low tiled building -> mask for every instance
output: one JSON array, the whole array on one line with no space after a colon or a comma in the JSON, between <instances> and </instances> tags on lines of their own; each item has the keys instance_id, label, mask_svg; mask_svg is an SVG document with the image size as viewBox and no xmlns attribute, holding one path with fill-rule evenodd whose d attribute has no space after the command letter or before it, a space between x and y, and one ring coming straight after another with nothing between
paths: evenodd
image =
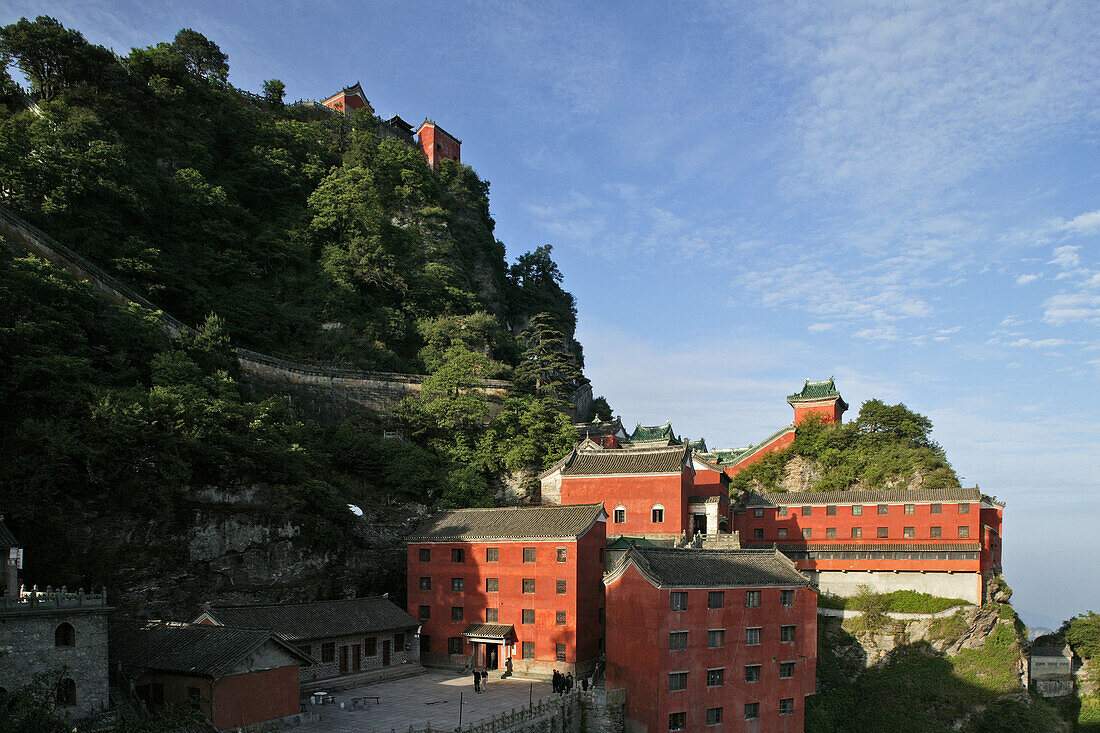
<instances>
[{"instance_id":1,"label":"low tiled building","mask_svg":"<svg viewBox=\"0 0 1100 733\"><path fill-rule=\"evenodd\" d=\"M195 619L196 623L220 625L234 628L270 630L275 632L315 660L316 664L301 669L303 691L350 685L402 674L408 671L403 665L419 664L418 630L420 623L386 597L373 597L287 604L220 606L211 606Z\"/></svg>"},{"instance_id":2,"label":"low tiled building","mask_svg":"<svg viewBox=\"0 0 1100 733\"><path fill-rule=\"evenodd\" d=\"M1073 653L1069 645L1064 642L1060 644L1052 643L1033 645L1029 652L1029 679L1036 692L1045 697L1058 697L1073 694L1074 683Z\"/></svg>"},{"instance_id":3,"label":"low tiled building","mask_svg":"<svg viewBox=\"0 0 1100 733\"><path fill-rule=\"evenodd\" d=\"M457 668L469 665L547 676L555 669L580 673L588 672L602 651L604 613L602 576L604 568L606 515L599 503L583 505L466 509L443 512L430 517L407 540L408 609L423 625L420 640L423 663Z\"/></svg>"},{"instance_id":4,"label":"low tiled building","mask_svg":"<svg viewBox=\"0 0 1100 733\"><path fill-rule=\"evenodd\" d=\"M815 691L816 651L816 591L787 558L775 550L671 549L633 546L604 579L607 601L607 690L625 689L625 731L697 731L706 730L803 731L805 697Z\"/></svg>"},{"instance_id":5,"label":"low tiled building","mask_svg":"<svg viewBox=\"0 0 1100 733\"><path fill-rule=\"evenodd\" d=\"M110 624L110 656L112 668L122 675L115 683L129 688L151 713L189 704L198 706L218 730L229 730L275 721L296 715L299 710L299 666L311 664L310 658L272 632L205 625L149 621L145 622L119 622Z\"/></svg>"}]
</instances>

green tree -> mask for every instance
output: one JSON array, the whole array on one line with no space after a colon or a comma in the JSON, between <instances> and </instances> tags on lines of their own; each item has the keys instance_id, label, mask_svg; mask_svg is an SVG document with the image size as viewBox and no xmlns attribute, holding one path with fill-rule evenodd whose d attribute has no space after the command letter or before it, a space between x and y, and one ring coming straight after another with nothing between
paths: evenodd
<instances>
[{"instance_id":1,"label":"green tree","mask_svg":"<svg viewBox=\"0 0 1100 733\"><path fill-rule=\"evenodd\" d=\"M106 65L113 62L112 56L102 48L90 45L78 31L67 29L57 20L48 16L39 16L32 22L24 18L0 29L0 57L6 62L11 58L31 83L31 93L36 99L47 101L54 99L64 90L80 82L96 81L101 75Z\"/></svg>"},{"instance_id":2,"label":"green tree","mask_svg":"<svg viewBox=\"0 0 1100 733\"><path fill-rule=\"evenodd\" d=\"M581 377L581 371L574 356L567 345L565 337L556 327L553 317L547 313L540 313L531 319L518 338L522 351L519 362L514 371L514 378L517 384L539 395L551 396L563 402L567 400L575 389Z\"/></svg>"},{"instance_id":3,"label":"green tree","mask_svg":"<svg viewBox=\"0 0 1100 733\"><path fill-rule=\"evenodd\" d=\"M263 82L263 94L266 100L274 107L282 107L284 98L286 93L285 85L280 79L270 79Z\"/></svg>"},{"instance_id":4,"label":"green tree","mask_svg":"<svg viewBox=\"0 0 1100 733\"><path fill-rule=\"evenodd\" d=\"M172 43L172 47L184 60L187 70L198 77L224 84L228 79L229 68L228 63L228 56L222 52L218 45L200 33L189 28L179 30Z\"/></svg>"},{"instance_id":5,"label":"green tree","mask_svg":"<svg viewBox=\"0 0 1100 733\"><path fill-rule=\"evenodd\" d=\"M608 402L604 396L601 395L593 399L588 415L585 416L585 420L589 422L596 421L610 421L614 415Z\"/></svg>"}]
</instances>

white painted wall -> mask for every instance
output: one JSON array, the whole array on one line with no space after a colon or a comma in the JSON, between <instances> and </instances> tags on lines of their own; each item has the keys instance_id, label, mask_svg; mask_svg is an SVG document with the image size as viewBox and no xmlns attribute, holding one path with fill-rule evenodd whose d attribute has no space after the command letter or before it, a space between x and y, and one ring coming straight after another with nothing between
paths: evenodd
<instances>
[{"instance_id":1,"label":"white painted wall","mask_svg":"<svg viewBox=\"0 0 1100 733\"><path fill-rule=\"evenodd\" d=\"M829 571L805 571L806 575L819 586L821 592L847 597L857 594L861 585L869 585L874 592L886 593L898 590L911 590L947 598L960 598L974 604L980 604L982 600L982 578L980 573L911 572Z\"/></svg>"}]
</instances>

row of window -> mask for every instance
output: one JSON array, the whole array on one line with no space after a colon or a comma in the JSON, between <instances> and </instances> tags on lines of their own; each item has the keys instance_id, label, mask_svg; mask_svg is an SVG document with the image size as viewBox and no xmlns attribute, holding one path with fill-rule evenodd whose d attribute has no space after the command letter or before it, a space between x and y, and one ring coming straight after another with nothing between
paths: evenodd
<instances>
[{"instance_id":1,"label":"row of window","mask_svg":"<svg viewBox=\"0 0 1100 733\"><path fill-rule=\"evenodd\" d=\"M361 648L363 656L368 657L376 656L378 652L378 641L376 637L365 637L362 647L357 644L348 646L352 648ZM327 663L336 662L336 642L325 642L320 645L321 663ZM398 652L404 651L405 643L405 634L400 632L393 635L393 651ZM308 656L312 656L312 645L300 645L301 651Z\"/></svg>"},{"instance_id":2,"label":"row of window","mask_svg":"<svg viewBox=\"0 0 1100 733\"><path fill-rule=\"evenodd\" d=\"M857 551L785 550L784 554L792 560L811 559L846 560L914 560L921 561L944 560L976 560L979 556L978 551L871 551L865 550Z\"/></svg>"},{"instance_id":3,"label":"row of window","mask_svg":"<svg viewBox=\"0 0 1100 733\"><path fill-rule=\"evenodd\" d=\"M535 563L537 559L537 547L525 547L522 551L523 563ZM456 563L465 563L465 548L451 548L451 562ZM568 559L568 547L557 547L555 554L557 563L566 563ZM486 562L499 562L499 548L491 547L486 549ZM419 548L418 557L420 562L431 562L431 548ZM600 547L600 563L604 560L604 550Z\"/></svg>"},{"instance_id":4,"label":"row of window","mask_svg":"<svg viewBox=\"0 0 1100 733\"><path fill-rule=\"evenodd\" d=\"M523 578L521 584L522 594L536 594L536 580L532 578ZM499 593L499 578L486 578L486 593ZM464 578L451 578L451 592L465 592ZM432 578L428 576L419 577L419 591L432 591ZM556 579L555 590L557 595L567 595L567 581L563 579Z\"/></svg>"},{"instance_id":5,"label":"row of window","mask_svg":"<svg viewBox=\"0 0 1100 733\"><path fill-rule=\"evenodd\" d=\"M970 538L970 526L957 526L957 538ZM933 538L941 538L943 534L941 526L932 526L928 537ZM915 527L903 527L902 538L916 538ZM877 538L885 539L890 537L889 527L877 527ZM777 530L776 538L781 540L789 538L788 528L780 527ZM863 527L851 527L851 538L863 538ZM753 538L757 540L765 539L764 528L753 528ZM826 528L825 538L830 539L837 538L837 527ZM803 528L800 535L804 539L813 539L813 528Z\"/></svg>"},{"instance_id":6,"label":"row of window","mask_svg":"<svg viewBox=\"0 0 1100 733\"><path fill-rule=\"evenodd\" d=\"M669 714L669 731L683 731L687 729L687 712L677 712ZM706 725L718 725L724 722L723 707L706 708ZM745 703L744 710L744 720L755 720L759 718L760 710L760 702ZM794 698L780 699L779 710L779 715L792 715L794 711Z\"/></svg>"},{"instance_id":7,"label":"row of window","mask_svg":"<svg viewBox=\"0 0 1100 733\"><path fill-rule=\"evenodd\" d=\"M464 653L464 637L448 637L447 653L453 655L460 655ZM520 645L522 659L535 659L535 643L531 641L522 641ZM555 643L555 659L559 662L566 662L566 643ZM421 653L431 653L431 640L429 635L421 635Z\"/></svg>"},{"instance_id":8,"label":"row of window","mask_svg":"<svg viewBox=\"0 0 1100 733\"><path fill-rule=\"evenodd\" d=\"M521 609L521 623L525 625L535 625L535 609ZM495 623L499 621L499 608L485 608L484 613L484 621L488 623ZM451 621L460 622L465 620L465 608L460 606L452 606L451 611ZM431 620L431 605L420 605L418 609L418 620ZM555 614L555 622L557 626L567 626L567 611L557 610ZM605 623L605 609L601 607L599 611L598 622L601 624Z\"/></svg>"},{"instance_id":9,"label":"row of window","mask_svg":"<svg viewBox=\"0 0 1100 733\"><path fill-rule=\"evenodd\" d=\"M688 591L672 591L670 595L670 611L684 611L688 609ZM722 609L725 604L726 591L708 591L707 604L708 609ZM745 592L745 607L749 608L760 607L762 598L762 590L750 590ZM780 605L787 607L794 606L795 593L793 589L780 590Z\"/></svg>"},{"instance_id":10,"label":"row of window","mask_svg":"<svg viewBox=\"0 0 1100 733\"><path fill-rule=\"evenodd\" d=\"M688 685L688 671L683 671L669 673L669 691L673 692L686 690ZM725 668L712 668L706 670L706 688L724 687L725 675L724 677ZM762 664L757 664L744 665L744 682L749 683L757 683L761 678ZM779 662L779 679L791 679L794 675L795 665L794 661Z\"/></svg>"},{"instance_id":11,"label":"row of window","mask_svg":"<svg viewBox=\"0 0 1100 733\"><path fill-rule=\"evenodd\" d=\"M687 649L689 630L669 632L669 651L678 651ZM714 649L725 648L725 629L709 629L707 633L707 648ZM760 645L762 627L746 627L745 644L749 646ZM795 641L796 625L782 625L779 627L780 633L780 642L791 643Z\"/></svg>"},{"instance_id":12,"label":"row of window","mask_svg":"<svg viewBox=\"0 0 1100 733\"><path fill-rule=\"evenodd\" d=\"M942 514L944 504L938 503L929 504L931 514ZM833 505L824 506L826 516L838 516L838 506ZM864 505L851 505L851 516L861 516L864 512ZM971 505L967 503L958 504L958 514L963 515L970 513ZM890 504L877 504L877 515L888 515ZM915 504L905 504L902 511L906 515L915 515ZM813 516L813 506L801 506L801 516ZM777 510L777 516L786 517L790 508L785 506L779 506ZM754 516L758 518L764 517L765 508L754 508Z\"/></svg>"}]
</instances>

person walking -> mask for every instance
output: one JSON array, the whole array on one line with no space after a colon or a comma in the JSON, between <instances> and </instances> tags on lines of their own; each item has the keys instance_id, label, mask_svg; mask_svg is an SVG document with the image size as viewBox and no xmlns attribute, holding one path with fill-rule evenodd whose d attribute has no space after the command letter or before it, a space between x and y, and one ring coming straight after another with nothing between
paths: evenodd
<instances>
[{"instance_id":1,"label":"person walking","mask_svg":"<svg viewBox=\"0 0 1100 733\"><path fill-rule=\"evenodd\" d=\"M483 691L487 690L488 674L487 669L484 667L481 671L481 685Z\"/></svg>"},{"instance_id":2,"label":"person walking","mask_svg":"<svg viewBox=\"0 0 1100 733\"><path fill-rule=\"evenodd\" d=\"M574 682L573 676L570 672L566 677L565 692L571 692Z\"/></svg>"},{"instance_id":3,"label":"person walking","mask_svg":"<svg viewBox=\"0 0 1100 733\"><path fill-rule=\"evenodd\" d=\"M473 678L475 693L480 694L481 692L481 685L480 687L481 678L480 671L474 667L473 674Z\"/></svg>"},{"instance_id":4,"label":"person walking","mask_svg":"<svg viewBox=\"0 0 1100 733\"><path fill-rule=\"evenodd\" d=\"M561 678L560 674L556 669L553 671L552 684L552 688L554 695L560 692Z\"/></svg>"},{"instance_id":5,"label":"person walking","mask_svg":"<svg viewBox=\"0 0 1100 733\"><path fill-rule=\"evenodd\" d=\"M587 692L589 687L588 677L582 677L581 682L582 692Z\"/></svg>"}]
</instances>

